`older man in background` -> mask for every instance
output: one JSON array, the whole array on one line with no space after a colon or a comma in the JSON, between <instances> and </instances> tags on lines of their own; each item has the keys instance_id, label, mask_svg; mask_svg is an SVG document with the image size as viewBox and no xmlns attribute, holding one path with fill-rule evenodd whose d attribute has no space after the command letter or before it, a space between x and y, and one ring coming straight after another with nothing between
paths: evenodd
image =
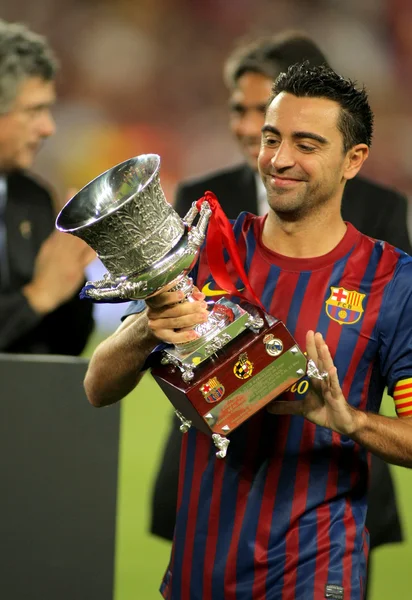
<instances>
[{"instance_id":1,"label":"older man in background","mask_svg":"<svg viewBox=\"0 0 412 600\"><path fill-rule=\"evenodd\" d=\"M93 328L92 305L79 300L78 292L84 281L84 269L95 255L82 241L54 230L55 208L51 194L45 185L28 172L42 143L55 132L55 124L51 112L55 99L55 80L57 69L57 61L46 40L22 25L0 21L0 352L6 352L77 355L81 353Z\"/></svg>"}]
</instances>

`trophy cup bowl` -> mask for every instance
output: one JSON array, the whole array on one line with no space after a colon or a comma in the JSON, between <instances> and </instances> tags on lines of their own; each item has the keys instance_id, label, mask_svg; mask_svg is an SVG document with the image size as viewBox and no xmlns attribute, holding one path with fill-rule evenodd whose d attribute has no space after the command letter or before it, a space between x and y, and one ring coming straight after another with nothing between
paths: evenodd
<instances>
[{"instance_id":1,"label":"trophy cup bowl","mask_svg":"<svg viewBox=\"0 0 412 600\"><path fill-rule=\"evenodd\" d=\"M194 285L188 274L196 263L212 211L204 199L199 211L195 202L183 220L167 201L160 184L160 157L156 154L144 154L125 161L106 171L86 185L63 207L56 220L57 229L81 238L93 249L107 270L101 281L87 282L82 294L91 300L107 302L146 299L165 290L183 289L185 296L184 302L189 300ZM182 423L181 430L186 431L192 425L210 435L218 449L217 456L224 458L229 441L226 436L269 402L308 373L309 362L283 323L247 303L237 303L223 298L210 304L208 321L194 327L199 339L163 349L160 359L152 368L152 374L173 405ZM197 225L192 224L198 216Z\"/></svg>"},{"instance_id":2,"label":"trophy cup bowl","mask_svg":"<svg viewBox=\"0 0 412 600\"><path fill-rule=\"evenodd\" d=\"M179 282L191 269L196 261L198 251L204 237L209 211L206 205L201 213L197 228L190 228L191 223L183 221L166 200L159 180L160 158L157 154L147 154L132 158L108 170L86 185L63 208L56 219L56 226L60 231L78 236L96 251L97 255L108 271L101 281L86 284L85 295L94 300L103 301L145 299L175 281ZM190 217L193 221L197 213L196 209Z\"/></svg>"}]
</instances>

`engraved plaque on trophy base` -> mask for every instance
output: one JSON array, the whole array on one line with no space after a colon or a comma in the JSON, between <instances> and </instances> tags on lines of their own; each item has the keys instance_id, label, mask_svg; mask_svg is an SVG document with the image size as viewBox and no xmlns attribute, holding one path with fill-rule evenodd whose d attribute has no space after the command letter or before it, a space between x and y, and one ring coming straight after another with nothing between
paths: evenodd
<instances>
[{"instance_id":1,"label":"engraved plaque on trophy base","mask_svg":"<svg viewBox=\"0 0 412 600\"><path fill-rule=\"evenodd\" d=\"M307 370L307 359L281 320L276 322L258 334L247 330L201 365L195 372L193 379L189 382L182 381L180 369L173 365L160 365L152 368L152 374L170 401L189 423L201 431L210 435L217 434L225 436L235 429L305 375Z\"/></svg>"}]
</instances>

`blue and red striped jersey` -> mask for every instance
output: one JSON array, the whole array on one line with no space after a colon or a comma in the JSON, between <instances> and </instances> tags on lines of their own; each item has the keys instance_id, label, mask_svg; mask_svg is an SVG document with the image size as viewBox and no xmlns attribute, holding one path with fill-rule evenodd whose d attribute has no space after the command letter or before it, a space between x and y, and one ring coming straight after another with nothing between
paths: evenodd
<instances>
[{"instance_id":1,"label":"blue and red striped jersey","mask_svg":"<svg viewBox=\"0 0 412 600\"><path fill-rule=\"evenodd\" d=\"M315 425L301 417L272 415L264 409L229 435L231 441L226 459L218 459L210 437L192 428L183 437L176 527L171 559L161 587L164 598L171 600L318 600L326 597L358 600L363 594L368 548L368 535L365 529L368 458L366 450L347 437ZM399 415L412 413L412 258L391 246L363 235L350 225L338 246L326 255L308 259L298 259L281 256L262 246L261 237L264 218L242 213L233 226L241 256L252 287L269 313L283 321L303 349L308 329L322 332L334 359L344 394L350 404L362 410L378 412L385 385L393 396L398 394ZM208 293L218 293L203 251L194 272L196 286ZM309 383L304 378L285 395L293 398L306 393Z\"/></svg>"}]
</instances>

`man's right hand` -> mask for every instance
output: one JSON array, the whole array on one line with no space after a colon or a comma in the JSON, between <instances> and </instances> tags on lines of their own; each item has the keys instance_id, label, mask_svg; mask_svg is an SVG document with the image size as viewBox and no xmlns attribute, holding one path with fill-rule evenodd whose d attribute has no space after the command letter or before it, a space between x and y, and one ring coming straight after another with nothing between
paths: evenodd
<instances>
[{"instance_id":1,"label":"man's right hand","mask_svg":"<svg viewBox=\"0 0 412 600\"><path fill-rule=\"evenodd\" d=\"M83 283L85 277L84 272L85 268L96 256L95 252L80 239L69 234L54 231L43 243L36 258L33 277L32 281L23 288L23 292L32 308L40 314L46 314L54 310L73 296Z\"/></svg>"},{"instance_id":2,"label":"man's right hand","mask_svg":"<svg viewBox=\"0 0 412 600\"><path fill-rule=\"evenodd\" d=\"M194 288L190 301L182 302L184 296L181 291L168 292L164 292L147 299L146 302L148 309L147 316L149 320L148 325L152 333L160 340L167 343L176 344L184 343L195 340L200 336L192 329L195 325L206 322L208 317L207 303L204 301L205 295L196 288Z\"/></svg>"},{"instance_id":3,"label":"man's right hand","mask_svg":"<svg viewBox=\"0 0 412 600\"><path fill-rule=\"evenodd\" d=\"M195 288L190 301L182 302L184 296L182 292L163 292L145 300L148 308L142 312L128 316L114 333L96 348L90 361L84 384L87 396L92 405L98 407L112 404L122 399L136 387L142 376L142 369L148 356L157 345L158 340L174 344L184 343L198 338L198 334L192 330L192 326L206 321L208 315L206 303L202 300L206 297Z\"/></svg>"}]
</instances>

